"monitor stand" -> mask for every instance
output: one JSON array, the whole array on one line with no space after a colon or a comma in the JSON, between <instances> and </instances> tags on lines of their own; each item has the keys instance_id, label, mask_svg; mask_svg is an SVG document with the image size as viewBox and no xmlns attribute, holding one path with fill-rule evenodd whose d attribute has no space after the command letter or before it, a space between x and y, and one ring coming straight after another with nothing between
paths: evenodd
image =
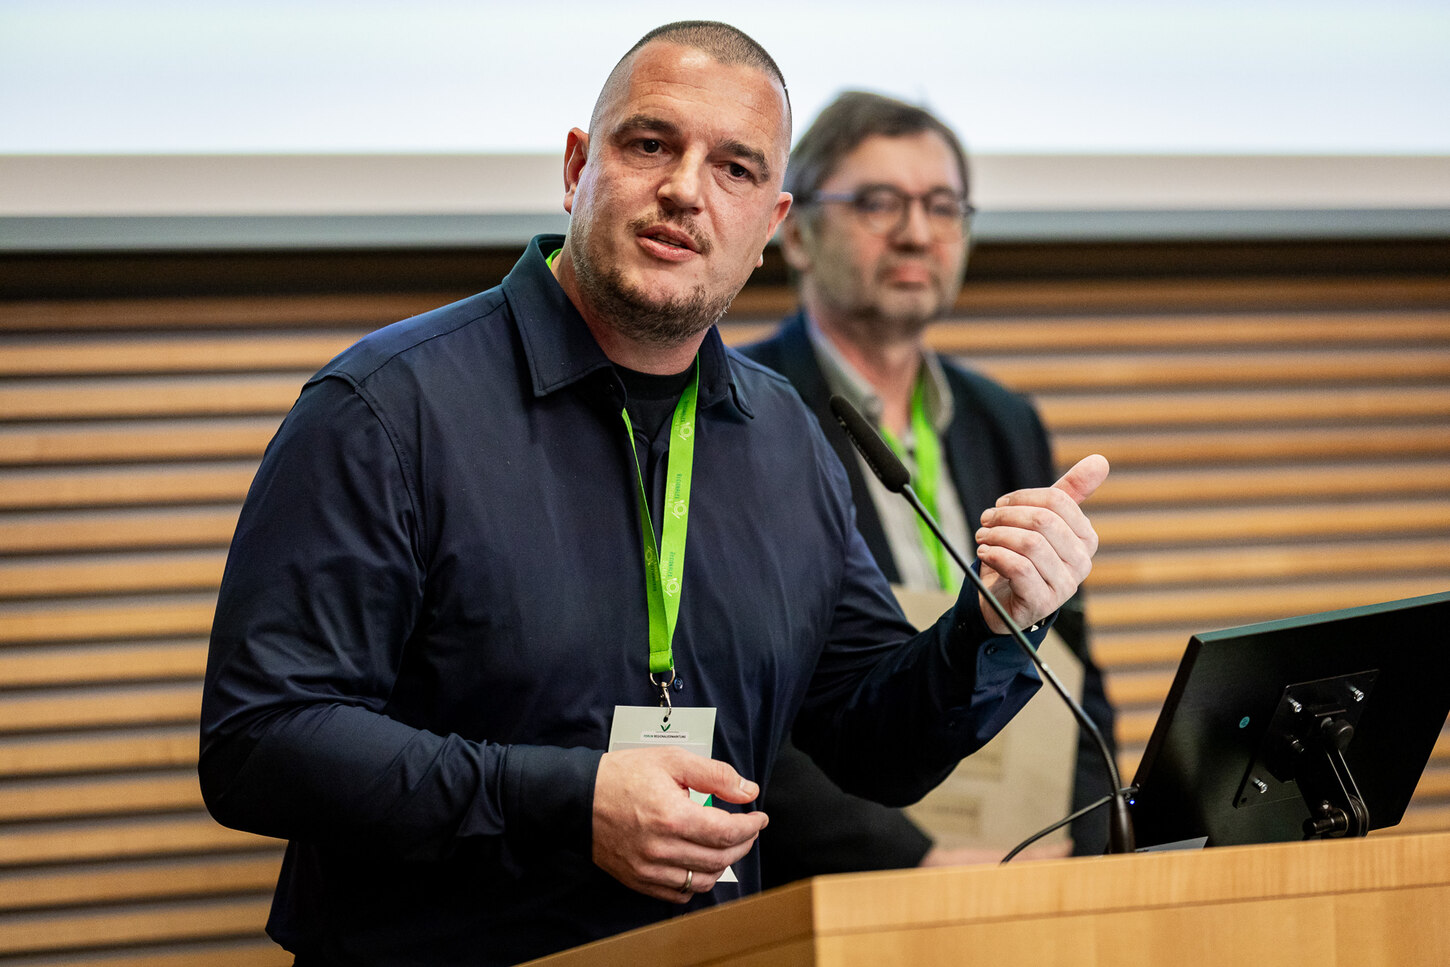
<instances>
[{"instance_id":1,"label":"monitor stand","mask_svg":"<svg viewBox=\"0 0 1450 967\"><path fill-rule=\"evenodd\" d=\"M1302 827L1306 839L1367 836L1370 826L1369 813L1344 756L1368 701L1377 673L1376 669L1286 686L1257 756L1251 764L1235 798L1236 809L1301 797L1310 812Z\"/></svg>"}]
</instances>

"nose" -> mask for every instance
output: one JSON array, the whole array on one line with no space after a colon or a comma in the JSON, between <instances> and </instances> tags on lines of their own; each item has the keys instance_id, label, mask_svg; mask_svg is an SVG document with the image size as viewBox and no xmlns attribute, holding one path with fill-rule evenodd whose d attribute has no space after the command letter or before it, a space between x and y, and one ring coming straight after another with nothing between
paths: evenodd
<instances>
[{"instance_id":1,"label":"nose","mask_svg":"<svg viewBox=\"0 0 1450 967\"><path fill-rule=\"evenodd\" d=\"M701 208L702 190L702 166L699 160L686 153L669 169L656 194L663 205L670 208L693 211Z\"/></svg>"},{"instance_id":2,"label":"nose","mask_svg":"<svg viewBox=\"0 0 1450 967\"><path fill-rule=\"evenodd\" d=\"M891 237L900 244L918 247L928 247L934 240L934 234L928 217L926 200L921 197L912 197L907 200L901 222Z\"/></svg>"}]
</instances>

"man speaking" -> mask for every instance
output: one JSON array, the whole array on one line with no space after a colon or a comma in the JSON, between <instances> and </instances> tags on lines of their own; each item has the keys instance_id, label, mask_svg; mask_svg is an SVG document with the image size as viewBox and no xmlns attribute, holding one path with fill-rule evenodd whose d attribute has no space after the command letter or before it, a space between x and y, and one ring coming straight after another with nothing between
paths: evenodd
<instances>
[{"instance_id":1,"label":"man speaking","mask_svg":"<svg viewBox=\"0 0 1450 967\"><path fill-rule=\"evenodd\" d=\"M786 86L771 57L734 27L691 21L652 30L606 79L587 129L568 133L563 176L568 235L536 237L500 287L376 332L343 353L310 380L267 451L240 518L218 600L203 700L200 773L207 804L220 822L290 841L267 930L303 964L509 964L758 890L757 836L769 819L753 804L787 728L843 787L894 803L915 799L1005 723L1038 686L1035 675L973 591L923 634L911 633L856 528L846 476L812 416L783 379L726 349L713 324L749 276L791 203L781 187L791 136ZM977 539L984 576L1018 624L1046 623L1089 572L1098 539L1079 505L1107 475L1106 461L1091 458L1053 487L1015 492L985 516Z\"/></svg>"}]
</instances>

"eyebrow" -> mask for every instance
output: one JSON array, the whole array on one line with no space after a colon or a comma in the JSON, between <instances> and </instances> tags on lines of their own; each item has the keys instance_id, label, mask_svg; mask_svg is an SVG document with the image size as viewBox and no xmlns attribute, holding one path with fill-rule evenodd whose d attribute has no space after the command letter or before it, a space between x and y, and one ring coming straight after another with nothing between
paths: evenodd
<instances>
[{"instance_id":1,"label":"eyebrow","mask_svg":"<svg viewBox=\"0 0 1450 967\"><path fill-rule=\"evenodd\" d=\"M892 183L886 182L873 182L859 185L851 192L857 194L879 189L890 189L900 192L905 193L904 189ZM926 195L944 192L965 200L966 192L960 191L945 184L938 184L929 188L922 194Z\"/></svg>"},{"instance_id":2,"label":"eyebrow","mask_svg":"<svg viewBox=\"0 0 1450 967\"><path fill-rule=\"evenodd\" d=\"M613 133L616 137L625 132L632 131L643 131L656 132L667 137L678 138L681 133L679 126L673 122L651 115L638 113L624 119L614 128ZM761 181L769 181L771 174L771 167L764 152L736 139L725 139L717 147L726 151L732 156L751 163L757 168Z\"/></svg>"}]
</instances>

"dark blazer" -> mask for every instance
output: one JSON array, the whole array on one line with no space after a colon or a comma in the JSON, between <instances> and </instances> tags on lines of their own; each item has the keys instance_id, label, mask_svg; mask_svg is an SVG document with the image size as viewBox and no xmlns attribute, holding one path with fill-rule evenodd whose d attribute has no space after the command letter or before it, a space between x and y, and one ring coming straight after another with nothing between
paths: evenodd
<instances>
[{"instance_id":1,"label":"dark blazer","mask_svg":"<svg viewBox=\"0 0 1450 967\"><path fill-rule=\"evenodd\" d=\"M838 791L808 758L786 744L766 787L763 805L772 819L761 838L765 887L824 873L915 866L930 846L930 839L900 812ZM953 418L943 437L944 460L960 497L970 534L978 527L980 514L1002 494L1021 488L1049 485L1056 478L1047 434L1031 400L942 357L942 363L953 398ZM816 416L846 469L856 506L858 528L884 573L893 582L900 576L855 451L829 409L830 391L809 339L803 314L797 311L770 339L741 348L743 353L787 377ZM1080 594L1064 606L1055 626L1084 665L1083 705L1113 749L1113 710L1105 695L1101 672L1090 657ZM1080 738L1074 781L1074 810L1105 794L1109 785L1097 747L1086 734ZM1075 853L1100 854L1106 846L1106 821L1103 809L1073 824Z\"/></svg>"},{"instance_id":2,"label":"dark blazer","mask_svg":"<svg viewBox=\"0 0 1450 967\"><path fill-rule=\"evenodd\" d=\"M953 396L954 418L942 440L945 459L967 517L967 533L977 530L980 513L1004 493L1023 487L1048 485L1055 479L1048 437L1031 401L982 376L943 359L942 363ZM860 463L849 440L829 410L830 389L817 362L802 313L789 317L773 338L740 349L745 354L787 377L822 424L828 439L846 468L857 510L858 528L889 581L900 580L878 513L867 490Z\"/></svg>"}]
</instances>

